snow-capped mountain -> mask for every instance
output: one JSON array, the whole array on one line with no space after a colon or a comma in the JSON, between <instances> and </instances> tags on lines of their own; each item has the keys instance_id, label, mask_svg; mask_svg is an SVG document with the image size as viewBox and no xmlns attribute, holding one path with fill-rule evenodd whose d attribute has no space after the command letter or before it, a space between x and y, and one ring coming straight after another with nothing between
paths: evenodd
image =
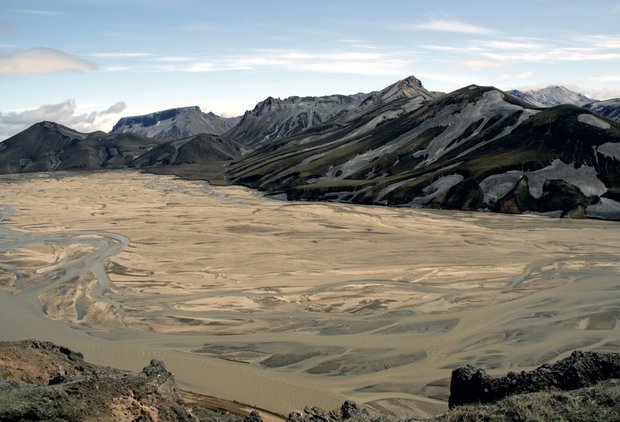
<instances>
[{"instance_id":1,"label":"snow-capped mountain","mask_svg":"<svg viewBox=\"0 0 620 422\"><path fill-rule=\"evenodd\" d=\"M509 92L509 94L523 101L538 107L551 107L566 104L581 106L597 101L580 93L575 92L563 86L559 86L555 85L539 89L525 91L513 90Z\"/></svg>"},{"instance_id":2,"label":"snow-capped mountain","mask_svg":"<svg viewBox=\"0 0 620 422\"><path fill-rule=\"evenodd\" d=\"M620 122L620 98L611 99L602 101L597 101L586 105L583 107L595 113L615 121Z\"/></svg>"},{"instance_id":3,"label":"snow-capped mountain","mask_svg":"<svg viewBox=\"0 0 620 422\"><path fill-rule=\"evenodd\" d=\"M224 118L211 113L203 113L198 106L171 109L139 116L134 116L121 118L115 125L110 133L132 133L152 138L166 140L179 139L203 133L219 135L229 130L238 123L239 118Z\"/></svg>"}]
</instances>

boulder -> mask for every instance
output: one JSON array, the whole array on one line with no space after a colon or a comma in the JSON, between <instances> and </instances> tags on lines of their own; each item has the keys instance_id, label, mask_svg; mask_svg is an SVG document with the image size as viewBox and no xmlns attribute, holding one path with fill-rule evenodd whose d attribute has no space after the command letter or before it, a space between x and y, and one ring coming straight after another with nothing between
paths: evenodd
<instances>
[{"instance_id":1,"label":"boulder","mask_svg":"<svg viewBox=\"0 0 620 422\"><path fill-rule=\"evenodd\" d=\"M315 406L306 406L303 412L294 412L290 413L287 419L287 422L339 422L361 417L368 416L367 410L360 408L355 402L347 400L342 404L340 408L328 411Z\"/></svg>"},{"instance_id":2,"label":"boulder","mask_svg":"<svg viewBox=\"0 0 620 422\"><path fill-rule=\"evenodd\" d=\"M263 422L263 420L259 413L260 412L258 412L254 410L248 415L244 417L243 422Z\"/></svg>"},{"instance_id":3,"label":"boulder","mask_svg":"<svg viewBox=\"0 0 620 422\"><path fill-rule=\"evenodd\" d=\"M545 364L531 372L509 373L504 377L490 377L483 369L467 366L455 369L452 373L449 403L450 408L460 405L476 403L493 403L511 395L551 390L571 390L590 386L608 379L620 378L620 354L587 352L575 351L567 358L559 361L553 365Z\"/></svg>"}]
</instances>

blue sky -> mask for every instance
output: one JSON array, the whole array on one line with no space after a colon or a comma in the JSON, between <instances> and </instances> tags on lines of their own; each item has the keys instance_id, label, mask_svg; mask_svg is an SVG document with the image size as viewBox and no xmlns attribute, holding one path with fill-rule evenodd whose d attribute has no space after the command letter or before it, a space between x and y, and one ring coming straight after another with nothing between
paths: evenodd
<instances>
[{"instance_id":1,"label":"blue sky","mask_svg":"<svg viewBox=\"0 0 620 422\"><path fill-rule=\"evenodd\" d=\"M0 140L40 120L55 120L82 130L109 129L119 117L196 104L204 110L227 116L239 115L267 96L346 94L377 90L410 75L418 76L430 90L449 91L474 83L508 89L562 84L600 99L620 96L620 1L611 0L444 1L416 1L316 0L309 2L287 1L181 0L1 0L0 5Z\"/></svg>"}]
</instances>

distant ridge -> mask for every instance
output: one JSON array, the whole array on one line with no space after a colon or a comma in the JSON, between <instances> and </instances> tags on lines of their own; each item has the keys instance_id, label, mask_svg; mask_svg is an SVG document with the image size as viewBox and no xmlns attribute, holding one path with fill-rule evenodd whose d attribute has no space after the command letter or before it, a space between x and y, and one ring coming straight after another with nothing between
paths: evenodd
<instances>
[{"instance_id":1,"label":"distant ridge","mask_svg":"<svg viewBox=\"0 0 620 422\"><path fill-rule=\"evenodd\" d=\"M228 168L231 181L269 192L285 194L288 199L321 200L357 203L470 210L490 210L509 213L535 212L547 215L620 219L620 126L575 105L565 105L548 108L537 107L495 88L472 85L447 94L424 96L419 86L419 96L397 98L359 109L311 130L274 140L250 153Z\"/></svg>"},{"instance_id":2,"label":"distant ridge","mask_svg":"<svg viewBox=\"0 0 620 422\"><path fill-rule=\"evenodd\" d=\"M53 122L44 121L36 124L14 136L0 143L0 173L17 173L74 170L116 169L132 167L162 167L198 163L206 165L219 161L228 161L239 157L239 146L233 141L223 139L217 135L200 134L177 140L167 141L142 136L132 133L117 133L107 134L103 132L82 133Z\"/></svg>"},{"instance_id":3,"label":"distant ridge","mask_svg":"<svg viewBox=\"0 0 620 422\"><path fill-rule=\"evenodd\" d=\"M595 113L620 123L620 98L611 99L602 101L597 101L586 105L583 107Z\"/></svg>"},{"instance_id":4,"label":"distant ridge","mask_svg":"<svg viewBox=\"0 0 620 422\"><path fill-rule=\"evenodd\" d=\"M523 213L579 218L584 217L620 220L620 124L610 119L617 117L617 101L597 102L581 107L571 104L543 107L493 87L471 85L446 94L429 92L416 77L410 76L379 91L363 94L310 97L268 98L246 113L236 126L220 135L202 133L185 136L179 129L198 130L192 124L205 118L220 119L195 107L167 110L148 115L122 119L111 134L100 132L85 134L51 122L39 123L0 144L0 173L126 168L156 169L193 178L216 177L223 182L224 165L229 183L241 184L294 200L301 199L398 206ZM586 101L560 87L553 87L554 101ZM135 130L154 131L161 139L123 131L130 126ZM552 101L548 91L544 100Z\"/></svg>"},{"instance_id":5,"label":"distant ridge","mask_svg":"<svg viewBox=\"0 0 620 422\"><path fill-rule=\"evenodd\" d=\"M224 118L211 113L203 113L198 106L192 106L165 110L139 116L133 116L121 118L115 125L110 133L131 133L157 139L168 140L178 139L202 133L218 135L222 134L231 129L239 120L239 118Z\"/></svg>"},{"instance_id":6,"label":"distant ridge","mask_svg":"<svg viewBox=\"0 0 620 422\"><path fill-rule=\"evenodd\" d=\"M366 94L355 94L350 96L340 95L335 95L316 97L301 97L295 96L284 99L270 97L260 102L251 110L245 112L238 125L231 129L226 135L244 145L255 145L262 144L271 140L298 133L306 129L318 126L332 119L340 113L357 108L366 97Z\"/></svg>"},{"instance_id":7,"label":"distant ridge","mask_svg":"<svg viewBox=\"0 0 620 422\"><path fill-rule=\"evenodd\" d=\"M513 90L509 92L509 94L521 100L538 107L550 107L567 104L575 105L580 107L593 102L597 101L579 93L571 90L563 86L554 85L539 89L525 91Z\"/></svg>"},{"instance_id":8,"label":"distant ridge","mask_svg":"<svg viewBox=\"0 0 620 422\"><path fill-rule=\"evenodd\" d=\"M326 124L334 124L341 125L382 105L406 99L411 106L430 99L437 95L429 92L422 85L421 81L411 76L389 86L381 91L348 95L333 95L317 97L299 97L295 96L284 99L269 97L263 101L258 103L254 109L245 113L238 125L228 132L227 136L243 144L254 148L288 136L295 135L311 128L317 128Z\"/></svg>"}]
</instances>

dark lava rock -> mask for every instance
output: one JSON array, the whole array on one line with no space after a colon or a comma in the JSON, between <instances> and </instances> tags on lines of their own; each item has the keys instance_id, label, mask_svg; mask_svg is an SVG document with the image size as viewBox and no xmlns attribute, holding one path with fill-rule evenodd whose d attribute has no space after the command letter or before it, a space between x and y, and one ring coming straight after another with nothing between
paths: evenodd
<instances>
[{"instance_id":1,"label":"dark lava rock","mask_svg":"<svg viewBox=\"0 0 620 422\"><path fill-rule=\"evenodd\" d=\"M263 422L263 420L258 411L253 411L243 419L243 422Z\"/></svg>"},{"instance_id":2,"label":"dark lava rock","mask_svg":"<svg viewBox=\"0 0 620 422\"><path fill-rule=\"evenodd\" d=\"M552 365L546 364L530 372L524 372L518 373L510 372L506 377L490 378L483 369L468 366L455 369L452 374L449 403L450 408L460 405L475 403L492 403L512 395L550 390L572 390L589 386L608 379L620 378L620 354L606 353L582 352L573 352L568 358L559 361Z\"/></svg>"},{"instance_id":3,"label":"dark lava rock","mask_svg":"<svg viewBox=\"0 0 620 422\"><path fill-rule=\"evenodd\" d=\"M174 377L165 367L163 362L158 360L151 360L150 364L142 370L142 374L143 374L148 378L153 380L164 381L168 379Z\"/></svg>"},{"instance_id":4,"label":"dark lava rock","mask_svg":"<svg viewBox=\"0 0 620 422\"><path fill-rule=\"evenodd\" d=\"M308 406L304 409L303 413L297 412L290 413L287 419L287 422L339 422L348 420L354 418L367 417L369 413L364 409L360 409L358 405L351 401L347 400L341 405L340 409L336 409L329 411L313 406Z\"/></svg>"},{"instance_id":5,"label":"dark lava rock","mask_svg":"<svg viewBox=\"0 0 620 422\"><path fill-rule=\"evenodd\" d=\"M342 404L340 409L341 413L341 418L344 420L352 418L359 415L359 414L364 412L355 402L348 400Z\"/></svg>"},{"instance_id":6,"label":"dark lava rock","mask_svg":"<svg viewBox=\"0 0 620 422\"><path fill-rule=\"evenodd\" d=\"M162 421L197 421L179 396L174 378L160 361L153 361L139 374L91 364L83 360L83 356L64 347L60 347L48 342L28 340L17 342L0 342L0 420L5 421L55 420L70 421L101 420Z\"/></svg>"}]
</instances>

